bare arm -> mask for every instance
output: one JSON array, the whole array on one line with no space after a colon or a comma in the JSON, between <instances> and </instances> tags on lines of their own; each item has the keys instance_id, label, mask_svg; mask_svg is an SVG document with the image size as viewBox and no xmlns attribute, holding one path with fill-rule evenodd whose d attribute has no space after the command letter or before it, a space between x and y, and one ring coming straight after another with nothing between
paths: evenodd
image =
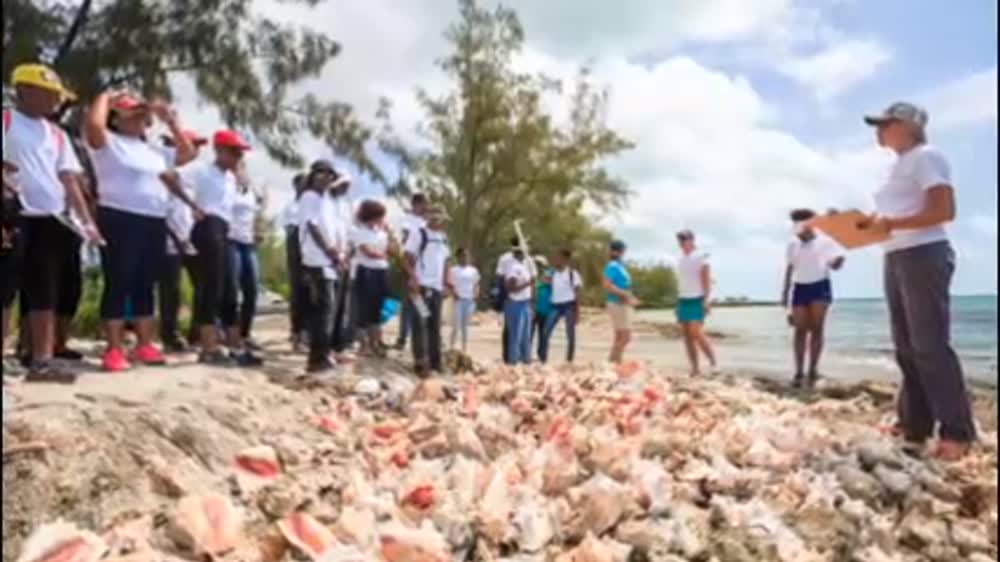
<instances>
[{"instance_id":1,"label":"bare arm","mask_svg":"<svg viewBox=\"0 0 1000 562\"><path fill-rule=\"evenodd\" d=\"M160 179L166 186L169 192L175 196L193 211L196 220L201 220L205 215L204 211L200 208L183 187L179 174L175 171L171 170L160 174Z\"/></svg>"},{"instance_id":2,"label":"bare arm","mask_svg":"<svg viewBox=\"0 0 1000 562\"><path fill-rule=\"evenodd\" d=\"M336 266L339 262L339 253L337 249L329 244L328 243L320 227L312 222L307 222L307 228L310 235L320 248L322 248L327 255Z\"/></svg>"},{"instance_id":3,"label":"bare arm","mask_svg":"<svg viewBox=\"0 0 1000 562\"><path fill-rule=\"evenodd\" d=\"M712 280L710 266L709 264L705 264L701 269L700 276L702 285L704 306L707 311L710 306L711 298Z\"/></svg>"},{"instance_id":4,"label":"bare arm","mask_svg":"<svg viewBox=\"0 0 1000 562\"><path fill-rule=\"evenodd\" d=\"M621 289L614 285L611 279L605 276L602 281L602 285L606 291L625 300L633 299L634 297L631 292Z\"/></svg>"},{"instance_id":5,"label":"bare arm","mask_svg":"<svg viewBox=\"0 0 1000 562\"><path fill-rule=\"evenodd\" d=\"M190 162L196 158L197 152L195 146L183 131L176 113L167 103L161 100L157 100L150 103L150 108L167 127L174 141L176 154L174 165L181 166Z\"/></svg>"},{"instance_id":6,"label":"bare arm","mask_svg":"<svg viewBox=\"0 0 1000 562\"><path fill-rule=\"evenodd\" d=\"M387 253L383 252L373 249L370 245L366 244L361 244L358 248L362 254L366 257L370 259L384 259L387 257Z\"/></svg>"},{"instance_id":7,"label":"bare arm","mask_svg":"<svg viewBox=\"0 0 1000 562\"><path fill-rule=\"evenodd\" d=\"M782 293L781 298L781 302L782 306L787 308L791 286L791 281L792 277L793 269L791 265L787 265L784 277Z\"/></svg>"},{"instance_id":8,"label":"bare arm","mask_svg":"<svg viewBox=\"0 0 1000 562\"><path fill-rule=\"evenodd\" d=\"M916 214L907 217L886 219L886 225L890 230L903 229L919 229L933 227L953 221L956 215L956 207L953 189L951 185L942 184L934 186L926 190L925 202L921 211Z\"/></svg>"},{"instance_id":9,"label":"bare arm","mask_svg":"<svg viewBox=\"0 0 1000 562\"><path fill-rule=\"evenodd\" d=\"M102 237L95 226L94 221L85 197L80 186L79 179L75 173L63 171L59 173L59 178L63 185L67 195L68 203L77 214L84 226L85 230L85 234L91 241L103 245L104 241Z\"/></svg>"},{"instance_id":10,"label":"bare arm","mask_svg":"<svg viewBox=\"0 0 1000 562\"><path fill-rule=\"evenodd\" d=\"M92 148L98 150L104 148L108 142L108 132L106 126L110 110L110 106L111 92L102 92L95 99L88 110L83 125L83 135L88 145Z\"/></svg>"}]
</instances>

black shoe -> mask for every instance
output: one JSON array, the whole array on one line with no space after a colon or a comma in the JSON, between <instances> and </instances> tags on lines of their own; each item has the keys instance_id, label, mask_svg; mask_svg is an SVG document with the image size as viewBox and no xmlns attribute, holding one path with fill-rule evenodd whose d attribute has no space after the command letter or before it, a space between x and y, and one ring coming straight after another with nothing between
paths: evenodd
<instances>
[{"instance_id":1,"label":"black shoe","mask_svg":"<svg viewBox=\"0 0 1000 562\"><path fill-rule=\"evenodd\" d=\"M198 361L199 363L213 366L224 367L228 367L233 365L233 361L229 355L219 349L211 352L204 351L199 354Z\"/></svg>"},{"instance_id":2,"label":"black shoe","mask_svg":"<svg viewBox=\"0 0 1000 562\"><path fill-rule=\"evenodd\" d=\"M801 374L796 374L793 378L792 384L792 388L799 389L803 387L804 380L804 376Z\"/></svg>"},{"instance_id":3,"label":"black shoe","mask_svg":"<svg viewBox=\"0 0 1000 562\"><path fill-rule=\"evenodd\" d=\"M244 347L251 351L262 351L263 347L258 343L254 340L250 338L245 338L243 342Z\"/></svg>"},{"instance_id":4,"label":"black shoe","mask_svg":"<svg viewBox=\"0 0 1000 562\"><path fill-rule=\"evenodd\" d=\"M68 384L74 384L78 378L76 374L59 366L54 361L38 361L32 363L24 380L29 383L45 383Z\"/></svg>"},{"instance_id":5,"label":"black shoe","mask_svg":"<svg viewBox=\"0 0 1000 562\"><path fill-rule=\"evenodd\" d=\"M405 350L407 342L402 340L397 340L395 344L394 345L394 349L398 351L400 351Z\"/></svg>"},{"instance_id":6,"label":"black shoe","mask_svg":"<svg viewBox=\"0 0 1000 562\"><path fill-rule=\"evenodd\" d=\"M252 367L261 366L263 363L263 359L253 354L248 349L241 352L234 352L230 353L230 357L239 367Z\"/></svg>"},{"instance_id":7,"label":"black shoe","mask_svg":"<svg viewBox=\"0 0 1000 562\"><path fill-rule=\"evenodd\" d=\"M189 348L183 340L178 338L176 339L163 340L163 352L174 354L187 352Z\"/></svg>"},{"instance_id":8,"label":"black shoe","mask_svg":"<svg viewBox=\"0 0 1000 562\"><path fill-rule=\"evenodd\" d=\"M328 372L334 370L336 367L336 363L328 359L323 359L321 361L307 365L306 372L310 374L318 374Z\"/></svg>"},{"instance_id":9,"label":"black shoe","mask_svg":"<svg viewBox=\"0 0 1000 562\"><path fill-rule=\"evenodd\" d=\"M54 352L54 358L70 361L83 361L84 355L80 352L69 348L65 348Z\"/></svg>"},{"instance_id":10,"label":"black shoe","mask_svg":"<svg viewBox=\"0 0 1000 562\"><path fill-rule=\"evenodd\" d=\"M18 357L18 361L22 367L26 368L30 368L33 362L32 357L30 353L26 354L21 353Z\"/></svg>"}]
</instances>

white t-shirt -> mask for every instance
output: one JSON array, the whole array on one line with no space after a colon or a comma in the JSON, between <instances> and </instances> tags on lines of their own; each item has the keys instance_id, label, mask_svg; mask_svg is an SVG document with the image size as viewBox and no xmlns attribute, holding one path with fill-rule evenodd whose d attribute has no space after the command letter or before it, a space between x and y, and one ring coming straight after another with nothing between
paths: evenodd
<instances>
[{"instance_id":1,"label":"white t-shirt","mask_svg":"<svg viewBox=\"0 0 1000 562\"><path fill-rule=\"evenodd\" d=\"M405 245L405 252L415 257L417 278L420 286L440 291L444 291L444 284L445 266L450 253L445 233L441 231L436 231L429 229L423 229L427 236L427 243L422 254L420 249L422 241L420 230L413 230Z\"/></svg>"},{"instance_id":2,"label":"white t-shirt","mask_svg":"<svg viewBox=\"0 0 1000 562\"><path fill-rule=\"evenodd\" d=\"M232 214L232 219L229 226L228 239L244 244L252 244L254 240L254 223L259 206L256 194L248 188L245 192L237 190L233 197Z\"/></svg>"},{"instance_id":3,"label":"white t-shirt","mask_svg":"<svg viewBox=\"0 0 1000 562\"><path fill-rule=\"evenodd\" d=\"M457 298L464 300L470 300L475 298L476 294L475 288L480 283L480 275L477 269L471 265L462 266L457 264L451 268L449 273L451 284L453 285Z\"/></svg>"},{"instance_id":4,"label":"white t-shirt","mask_svg":"<svg viewBox=\"0 0 1000 562\"><path fill-rule=\"evenodd\" d=\"M792 268L792 282L798 284L809 284L818 282L828 278L830 274L830 263L839 257L844 256L844 251L831 239L825 235L817 234L815 238L806 243L797 238L793 239L788 246L786 256L787 262Z\"/></svg>"},{"instance_id":5,"label":"white t-shirt","mask_svg":"<svg viewBox=\"0 0 1000 562\"><path fill-rule=\"evenodd\" d=\"M170 167L161 148L152 145L143 139L119 134L112 131L107 131L107 144L99 149L89 148L97 182L98 202L100 206L139 215L162 218L166 217L169 192L160 177Z\"/></svg>"},{"instance_id":6,"label":"white t-shirt","mask_svg":"<svg viewBox=\"0 0 1000 562\"><path fill-rule=\"evenodd\" d=\"M336 279L336 272L331 261L324 248L318 245L309 229L308 224L313 224L319 227L327 244L335 244L335 225L333 221L333 214L329 208L332 203L330 199L312 190L306 190L299 200L299 235L301 248L302 264L307 267L322 268L327 279Z\"/></svg>"},{"instance_id":7,"label":"white t-shirt","mask_svg":"<svg viewBox=\"0 0 1000 562\"><path fill-rule=\"evenodd\" d=\"M515 259L507 265L504 275L505 282L511 279L515 279L519 285L534 278L527 264L528 260L520 262ZM508 293L508 299L512 301L523 301L530 300L532 292L530 284L524 288L518 291Z\"/></svg>"},{"instance_id":8,"label":"white t-shirt","mask_svg":"<svg viewBox=\"0 0 1000 562\"><path fill-rule=\"evenodd\" d=\"M892 168L885 184L874 195L877 213L890 218L901 218L917 214L924 208L927 190L938 185L952 185L950 167L942 153L934 147L926 145L920 145L899 156ZM944 224L922 229L902 229L893 231L890 239L882 245L887 253L949 239Z\"/></svg>"},{"instance_id":9,"label":"white t-shirt","mask_svg":"<svg viewBox=\"0 0 1000 562\"><path fill-rule=\"evenodd\" d=\"M704 297L705 293L702 278L702 269L709 263L708 254L697 252L692 252L691 254L683 255L676 260L675 269L677 275L678 287L678 297L686 299Z\"/></svg>"},{"instance_id":10,"label":"white t-shirt","mask_svg":"<svg viewBox=\"0 0 1000 562\"><path fill-rule=\"evenodd\" d=\"M168 200L166 223L167 228L183 242L190 242L190 237L194 223L193 214L190 208L177 197L171 196ZM173 255L177 254L179 250L174 243L172 236L167 236L167 253ZM193 251L189 244L188 250Z\"/></svg>"},{"instance_id":11,"label":"white t-shirt","mask_svg":"<svg viewBox=\"0 0 1000 562\"><path fill-rule=\"evenodd\" d=\"M553 270L551 286L552 286L551 300L553 304L565 304L576 300L576 289L582 287L582 281L580 273L568 267L563 272L557 269Z\"/></svg>"},{"instance_id":12,"label":"white t-shirt","mask_svg":"<svg viewBox=\"0 0 1000 562\"><path fill-rule=\"evenodd\" d=\"M511 250L503 254L498 260L496 271L496 275L503 277L507 277L506 273L510 266L515 263L518 263ZM526 266L533 279L538 277L537 269L533 260L525 258L525 262Z\"/></svg>"},{"instance_id":13,"label":"white t-shirt","mask_svg":"<svg viewBox=\"0 0 1000 562\"><path fill-rule=\"evenodd\" d=\"M401 241L405 240L408 241L409 237L416 236L419 229L426 228L426 220L422 217L416 215L412 213L405 213L400 224Z\"/></svg>"},{"instance_id":14,"label":"white t-shirt","mask_svg":"<svg viewBox=\"0 0 1000 562\"><path fill-rule=\"evenodd\" d=\"M383 230L362 225L352 229L353 238L352 238L355 248L355 264L371 269L387 269L389 265L387 258L371 258L365 255L361 248L362 244L372 250L385 254L388 247L388 234Z\"/></svg>"},{"instance_id":15,"label":"white t-shirt","mask_svg":"<svg viewBox=\"0 0 1000 562\"><path fill-rule=\"evenodd\" d=\"M192 162L176 170L182 182L192 188L196 205L206 213L221 218L229 224L232 220L232 212L233 202L237 189L235 176L231 171L223 170L213 162Z\"/></svg>"},{"instance_id":16,"label":"white t-shirt","mask_svg":"<svg viewBox=\"0 0 1000 562\"><path fill-rule=\"evenodd\" d=\"M60 172L82 174L83 169L65 133L54 124L43 119L34 119L26 116L11 108L10 113L10 129L4 125L5 133L3 142L4 160L16 165L20 170L13 175L14 182L19 188L19 197L22 208L21 214L28 216L45 216L62 214L66 209L66 191L59 177ZM62 140L57 139L61 134Z\"/></svg>"}]
</instances>

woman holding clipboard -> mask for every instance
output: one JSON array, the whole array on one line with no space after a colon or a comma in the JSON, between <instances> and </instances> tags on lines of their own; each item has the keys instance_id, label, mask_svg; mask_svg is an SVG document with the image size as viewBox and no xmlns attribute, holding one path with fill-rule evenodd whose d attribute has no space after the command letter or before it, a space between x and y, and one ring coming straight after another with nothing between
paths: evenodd
<instances>
[{"instance_id":1,"label":"woman holding clipboard","mask_svg":"<svg viewBox=\"0 0 1000 562\"><path fill-rule=\"evenodd\" d=\"M956 206L949 164L939 150L927 144L925 129L929 118L925 110L908 103L900 102L892 105L879 115L865 117L865 122L875 128L879 145L894 151L898 155L886 182L875 194L876 213L864 220L861 227L889 235L885 246L884 282L897 361L903 374L903 383L898 403L899 423L909 446L923 447L939 423L939 441L932 454L940 460L957 461L967 453L977 435L960 362L950 342L950 286L955 267L955 255L944 226L956 218Z\"/></svg>"}]
</instances>

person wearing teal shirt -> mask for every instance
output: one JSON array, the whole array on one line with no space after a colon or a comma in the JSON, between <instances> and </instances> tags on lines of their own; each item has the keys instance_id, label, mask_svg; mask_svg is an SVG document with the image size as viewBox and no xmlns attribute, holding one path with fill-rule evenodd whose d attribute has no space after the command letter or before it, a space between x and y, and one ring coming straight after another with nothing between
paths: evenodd
<instances>
[{"instance_id":1,"label":"person wearing teal shirt","mask_svg":"<svg viewBox=\"0 0 1000 562\"><path fill-rule=\"evenodd\" d=\"M535 289L535 312L532 325L531 337L533 342L537 335L537 351L540 361L544 353L543 346L543 339L545 326L552 309L552 271L545 256L538 255L534 259L536 268L540 273Z\"/></svg>"},{"instance_id":2,"label":"person wearing teal shirt","mask_svg":"<svg viewBox=\"0 0 1000 562\"><path fill-rule=\"evenodd\" d=\"M613 363L620 363L625 350L631 339L631 326L633 310L640 302L632 292L632 282L630 274L623 261L626 249L625 243L619 240L615 240L609 245L610 259L604 270L603 283L607 296L606 308L614 331L614 336L608 360Z\"/></svg>"}]
</instances>

